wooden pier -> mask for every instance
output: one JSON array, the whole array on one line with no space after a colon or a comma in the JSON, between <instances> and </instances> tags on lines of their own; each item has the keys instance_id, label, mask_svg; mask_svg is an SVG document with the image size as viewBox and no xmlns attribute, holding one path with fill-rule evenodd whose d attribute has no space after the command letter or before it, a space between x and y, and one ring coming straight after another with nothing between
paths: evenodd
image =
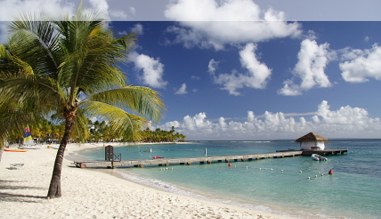
<instances>
[{"instance_id":1,"label":"wooden pier","mask_svg":"<svg viewBox=\"0 0 381 219\"><path fill-rule=\"evenodd\" d=\"M75 167L84 168L102 168L121 167L126 167L124 168L133 167L161 166L183 165L202 164L207 164L227 162L240 162L258 160L262 159L277 158L293 157L298 156L302 156L302 151L290 151L260 154L242 155L215 156L205 157L183 158L171 158L143 160L129 160L113 161L113 165L110 161L99 160L89 161L74 161Z\"/></svg>"},{"instance_id":2,"label":"wooden pier","mask_svg":"<svg viewBox=\"0 0 381 219\"><path fill-rule=\"evenodd\" d=\"M335 155L342 155L348 152L348 150L346 149L329 149L327 150L303 150L302 155L303 156L311 156L312 154L316 154L324 156Z\"/></svg>"}]
</instances>

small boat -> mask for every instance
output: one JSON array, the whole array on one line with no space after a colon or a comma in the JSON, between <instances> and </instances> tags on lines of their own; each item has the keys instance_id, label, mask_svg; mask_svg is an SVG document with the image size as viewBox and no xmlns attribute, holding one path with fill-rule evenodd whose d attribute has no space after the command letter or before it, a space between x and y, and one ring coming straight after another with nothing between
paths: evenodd
<instances>
[{"instance_id":1,"label":"small boat","mask_svg":"<svg viewBox=\"0 0 381 219\"><path fill-rule=\"evenodd\" d=\"M159 156L154 156L151 158L156 159L163 159L165 157Z\"/></svg>"},{"instance_id":2,"label":"small boat","mask_svg":"<svg viewBox=\"0 0 381 219\"><path fill-rule=\"evenodd\" d=\"M317 154L312 154L311 157L313 160L318 161L328 161L328 159L327 158Z\"/></svg>"},{"instance_id":3,"label":"small boat","mask_svg":"<svg viewBox=\"0 0 381 219\"><path fill-rule=\"evenodd\" d=\"M4 149L4 151L9 152L27 152L27 150L21 149Z\"/></svg>"}]
</instances>

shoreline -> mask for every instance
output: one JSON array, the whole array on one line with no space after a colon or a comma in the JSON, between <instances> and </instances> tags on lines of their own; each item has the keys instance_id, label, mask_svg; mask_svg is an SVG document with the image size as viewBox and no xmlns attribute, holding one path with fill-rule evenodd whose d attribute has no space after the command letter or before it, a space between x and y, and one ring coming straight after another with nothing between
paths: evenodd
<instances>
[{"instance_id":1,"label":"shoreline","mask_svg":"<svg viewBox=\"0 0 381 219\"><path fill-rule=\"evenodd\" d=\"M213 194L208 191L197 190L155 179L151 178L146 178L137 174L133 173L120 173L116 168L114 173L110 173L105 170L95 170L98 171L104 171L104 173L113 175L114 176L133 183L146 186L147 187L176 195L185 196L194 199L206 201L214 203L232 206L237 208L246 209L262 213L266 213L271 214L277 216L276 218L298 218L302 217L301 215L307 216L307 213L298 210L292 213L285 209L289 209L284 206L282 207L278 205L272 205L271 203L261 204L261 200L258 200L254 203L250 203L246 200L235 198L229 197L228 199L224 199L222 194ZM312 215L308 215L309 218L323 218Z\"/></svg>"},{"instance_id":2,"label":"shoreline","mask_svg":"<svg viewBox=\"0 0 381 219\"><path fill-rule=\"evenodd\" d=\"M99 147L103 147L103 143L90 145L68 144L62 171L62 189L63 197L56 199L47 200L45 197L47 193L51 176L56 150L43 145L41 149L29 150L23 153L4 152L0 167L0 189L2 206L0 210L0 215L5 218L57 218L78 217L107 218L235 218L292 218L288 215L276 214L269 212L251 209L233 205L200 199L157 189L120 178L112 174L113 170L107 171L89 170L76 168L68 158L70 154L77 154L81 150ZM11 169L12 165L16 169Z\"/></svg>"}]
</instances>

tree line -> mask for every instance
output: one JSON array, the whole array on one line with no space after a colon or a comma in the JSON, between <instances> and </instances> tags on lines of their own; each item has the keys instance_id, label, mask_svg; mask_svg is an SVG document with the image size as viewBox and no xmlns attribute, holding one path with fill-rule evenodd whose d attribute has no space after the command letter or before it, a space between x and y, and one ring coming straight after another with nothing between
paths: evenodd
<instances>
[{"instance_id":1,"label":"tree line","mask_svg":"<svg viewBox=\"0 0 381 219\"><path fill-rule=\"evenodd\" d=\"M94 121L88 120L87 122L88 131L82 132L80 137L73 132L69 141L72 142L185 142L186 136L180 133L176 132L174 126L168 131L157 128L154 130L147 128L143 130L139 130L136 134L132 135L128 132L120 133L115 133L112 126L103 121ZM42 120L39 124L30 127L32 136L37 143L59 143L64 129L64 124L59 124L46 120ZM22 137L22 130L20 130L19 134L14 133L8 138L9 143L21 144L23 140Z\"/></svg>"}]
</instances>

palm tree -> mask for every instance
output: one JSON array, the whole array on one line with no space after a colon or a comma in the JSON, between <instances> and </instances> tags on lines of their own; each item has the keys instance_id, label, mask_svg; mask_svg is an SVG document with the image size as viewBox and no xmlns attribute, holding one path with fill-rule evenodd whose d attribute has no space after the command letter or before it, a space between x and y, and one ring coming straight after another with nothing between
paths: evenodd
<instances>
[{"instance_id":1,"label":"palm tree","mask_svg":"<svg viewBox=\"0 0 381 219\"><path fill-rule=\"evenodd\" d=\"M63 123L64 129L55 161L47 198L61 197L61 169L66 145L75 132L80 133L88 130L87 119L95 116L107 120L115 133L129 132L132 136L145 123L146 119L159 120L164 106L157 92L149 88L127 85L125 77L118 64L125 59L125 54L134 40L133 35L127 35L120 38L114 38L111 31L105 28L104 22L77 14L72 20L60 21L18 21L10 23L11 33L8 43L0 46L0 112L8 109L14 103L19 114L12 114L15 118L13 127L22 126L26 123L17 118L28 115L28 124L38 124L38 118L54 113ZM0 127L4 127L6 123L1 123Z\"/></svg>"}]
</instances>

